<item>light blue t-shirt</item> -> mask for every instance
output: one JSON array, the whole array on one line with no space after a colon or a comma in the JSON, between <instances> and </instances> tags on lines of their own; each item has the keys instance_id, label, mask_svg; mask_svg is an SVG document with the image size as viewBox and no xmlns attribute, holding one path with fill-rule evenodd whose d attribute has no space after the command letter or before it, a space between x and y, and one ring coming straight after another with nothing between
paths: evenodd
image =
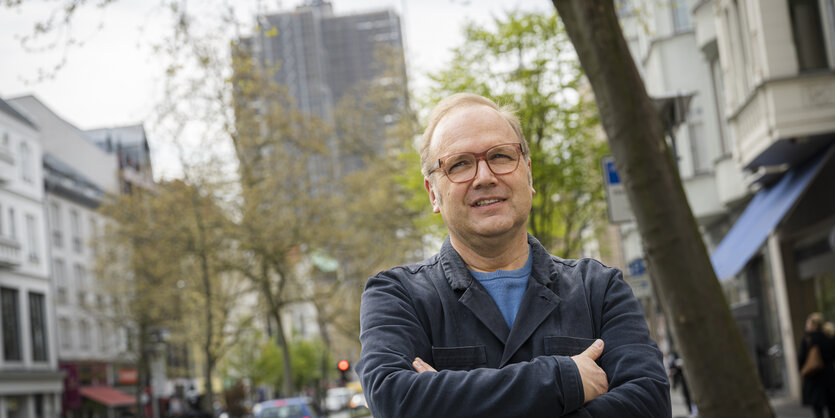
<instances>
[{"instance_id":1,"label":"light blue t-shirt","mask_svg":"<svg viewBox=\"0 0 835 418\"><path fill-rule=\"evenodd\" d=\"M510 271L498 270L487 273L478 272L470 270L473 277L479 281L496 303L509 328L511 329L527 286L528 280L532 270L532 252L529 248L529 256L525 265L520 269Z\"/></svg>"}]
</instances>

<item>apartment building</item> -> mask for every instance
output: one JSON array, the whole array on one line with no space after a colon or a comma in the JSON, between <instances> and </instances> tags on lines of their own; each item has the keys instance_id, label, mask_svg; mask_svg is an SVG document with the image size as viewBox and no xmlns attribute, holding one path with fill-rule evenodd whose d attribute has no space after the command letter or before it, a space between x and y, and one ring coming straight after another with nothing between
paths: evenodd
<instances>
[{"instance_id":1,"label":"apartment building","mask_svg":"<svg viewBox=\"0 0 835 418\"><path fill-rule=\"evenodd\" d=\"M39 183L44 195L45 229L42 236L48 250L47 260L53 291L58 363L65 374L63 391L62 410L66 417L87 416L115 416L121 408L134 408L136 401L133 393L137 377L135 361L129 349L130 325L119 321L112 313L113 298L106 290L106 278L96 277L94 239L108 221L97 212L106 195L114 196L133 187L138 180L132 165L122 163L128 160L124 152L111 152L99 146L85 133L63 119L35 96L23 96L8 101L16 110L37 124L43 155L38 161L43 170L43 180Z\"/></svg>"},{"instance_id":2,"label":"apartment building","mask_svg":"<svg viewBox=\"0 0 835 418\"><path fill-rule=\"evenodd\" d=\"M668 127L668 138L674 150L689 203L702 230L704 241L733 313L766 388L799 397L800 384L797 371L796 352L807 314L821 310L829 320L835 320L835 190L835 164L833 158L835 135L835 9L832 1L772 0L671 0L658 6L655 1L625 0L617 2L627 41L647 87ZM635 227L627 224L621 226L627 260L641 260L643 256Z\"/></svg>"},{"instance_id":3,"label":"apartment building","mask_svg":"<svg viewBox=\"0 0 835 418\"><path fill-rule=\"evenodd\" d=\"M56 417L60 415L63 386L63 374L59 369L55 338L56 330L53 293L50 278L50 262L48 244L45 239L46 223L44 209L43 171L40 162L42 154L38 125L4 101L0 99L0 341L2 348L0 355L0 418Z\"/></svg>"}]
</instances>

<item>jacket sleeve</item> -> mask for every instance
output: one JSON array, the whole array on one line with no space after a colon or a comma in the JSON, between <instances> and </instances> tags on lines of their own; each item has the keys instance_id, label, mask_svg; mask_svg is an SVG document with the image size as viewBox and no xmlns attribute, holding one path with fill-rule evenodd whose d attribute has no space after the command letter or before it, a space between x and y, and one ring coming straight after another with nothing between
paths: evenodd
<instances>
[{"instance_id":1,"label":"jacket sleeve","mask_svg":"<svg viewBox=\"0 0 835 418\"><path fill-rule=\"evenodd\" d=\"M592 312L599 312L599 317L595 319L601 331L599 338L603 339L605 344L604 351L598 362L607 375L609 382L609 392L591 401L571 415L578 417L606 417L610 416L643 418L656 417L671 417L671 409L669 384L663 363L663 356L655 343L650 337L642 309L627 283L623 280L621 271L615 269L607 270L614 271L605 287L594 288L595 284L587 282L587 288L592 296ZM594 302L602 300L602 304ZM597 285L605 282L600 280ZM602 293L601 297L594 297Z\"/></svg>"},{"instance_id":2,"label":"jacket sleeve","mask_svg":"<svg viewBox=\"0 0 835 418\"><path fill-rule=\"evenodd\" d=\"M418 374L411 366L413 359L419 355L426 360L431 350L431 342L406 289L398 279L383 273L370 279L363 294L360 319L362 351L357 368L372 415L378 418L395 417L481 417L489 416L520 417L559 416L577 409L583 404L583 391L577 367L569 357L559 356L538 357L529 362L516 363L500 369L482 368L469 371L446 370Z\"/></svg>"}]
</instances>

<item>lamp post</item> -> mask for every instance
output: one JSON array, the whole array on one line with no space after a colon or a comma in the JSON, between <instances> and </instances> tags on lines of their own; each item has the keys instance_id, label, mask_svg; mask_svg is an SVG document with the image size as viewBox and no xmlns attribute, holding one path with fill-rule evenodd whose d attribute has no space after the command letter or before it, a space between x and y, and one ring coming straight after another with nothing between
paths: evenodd
<instances>
[{"instance_id":1,"label":"lamp post","mask_svg":"<svg viewBox=\"0 0 835 418\"><path fill-rule=\"evenodd\" d=\"M152 418L160 418L159 403L159 395L164 389L167 380L165 351L166 353L166 342L168 341L169 331L167 328L153 328L149 334L149 341L145 348L150 358L149 377L148 386L150 390L149 400L151 403L151 410Z\"/></svg>"}]
</instances>

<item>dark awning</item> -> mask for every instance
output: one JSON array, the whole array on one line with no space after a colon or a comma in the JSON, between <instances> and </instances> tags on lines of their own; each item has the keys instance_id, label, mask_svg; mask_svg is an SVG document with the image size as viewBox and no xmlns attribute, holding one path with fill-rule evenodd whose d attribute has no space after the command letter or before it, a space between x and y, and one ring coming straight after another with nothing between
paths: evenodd
<instances>
[{"instance_id":1,"label":"dark awning","mask_svg":"<svg viewBox=\"0 0 835 418\"><path fill-rule=\"evenodd\" d=\"M750 259L759 249L771 232L800 198L831 152L821 152L819 155L802 165L790 170L775 184L759 191L710 257L718 279L725 280L733 277L740 272Z\"/></svg>"},{"instance_id":2,"label":"dark awning","mask_svg":"<svg viewBox=\"0 0 835 418\"><path fill-rule=\"evenodd\" d=\"M79 390L82 396L91 400L109 407L127 406L136 404L136 397L111 387L105 386L89 386L87 387L81 387Z\"/></svg>"}]
</instances>

